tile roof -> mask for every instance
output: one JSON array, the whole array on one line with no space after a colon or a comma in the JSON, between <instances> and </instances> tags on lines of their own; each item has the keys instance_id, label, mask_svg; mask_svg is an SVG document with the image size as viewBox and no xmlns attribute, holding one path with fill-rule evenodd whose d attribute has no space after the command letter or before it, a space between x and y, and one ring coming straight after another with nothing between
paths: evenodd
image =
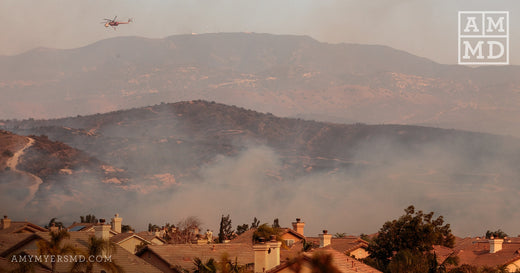
<instances>
[{"instance_id":1,"label":"tile roof","mask_svg":"<svg viewBox=\"0 0 520 273\"><path fill-rule=\"evenodd\" d=\"M16 270L17 268L16 264L12 263L9 259L3 258L0 257L0 272L4 272L3 270L7 270L5 272L11 272L12 270ZM49 273L52 271L39 264L36 266L34 266L34 273Z\"/></svg>"},{"instance_id":2,"label":"tile roof","mask_svg":"<svg viewBox=\"0 0 520 273\"><path fill-rule=\"evenodd\" d=\"M111 241L118 244L123 242L131 238L136 238L148 244L151 244L151 242L134 233L121 233L111 237L110 240Z\"/></svg>"},{"instance_id":3,"label":"tile roof","mask_svg":"<svg viewBox=\"0 0 520 273\"><path fill-rule=\"evenodd\" d=\"M440 245L434 245L433 248L433 252L436 256L437 262L438 264L442 264L447 258L451 256L455 253L454 249Z\"/></svg>"},{"instance_id":4,"label":"tile roof","mask_svg":"<svg viewBox=\"0 0 520 273\"><path fill-rule=\"evenodd\" d=\"M2 256L3 252L15 246L21 242L32 236L34 236L34 234L30 233L15 233L13 234L0 234L0 256Z\"/></svg>"},{"instance_id":5,"label":"tile roof","mask_svg":"<svg viewBox=\"0 0 520 273\"><path fill-rule=\"evenodd\" d=\"M168 243L165 240L156 235L155 234L155 233L147 231L144 231L136 233L137 235L146 240L152 242L152 240L156 239L162 241L164 243Z\"/></svg>"},{"instance_id":6,"label":"tile roof","mask_svg":"<svg viewBox=\"0 0 520 273\"><path fill-rule=\"evenodd\" d=\"M127 251L118 245L114 245L116 249L115 253L111 253L111 259L117 264L123 268L126 273L159 273L161 271L140 258ZM70 238L64 239L62 245L70 245L84 251L87 249L89 237L94 235L94 232L69 232ZM68 272L72 266L72 262L63 262L61 263L57 263L57 272ZM40 238L48 241L50 238L49 232L37 232L37 237L33 240L39 240ZM38 255L37 250L35 249L19 249L15 252L23 251L32 255ZM50 262L44 264L50 267ZM98 268L97 264L94 268ZM101 271L100 267L97 271ZM14 253L14 250L9 251Z\"/></svg>"},{"instance_id":7,"label":"tile roof","mask_svg":"<svg viewBox=\"0 0 520 273\"><path fill-rule=\"evenodd\" d=\"M281 228L282 232L281 230L280 236L281 235L288 233L289 233L299 238L299 239L303 239L307 238L303 235L297 232L290 228Z\"/></svg>"},{"instance_id":8,"label":"tile roof","mask_svg":"<svg viewBox=\"0 0 520 273\"><path fill-rule=\"evenodd\" d=\"M33 233L37 232L48 231L48 230L44 228L26 221L12 221L9 227L5 229L0 229L0 234L24 233Z\"/></svg>"},{"instance_id":9,"label":"tile roof","mask_svg":"<svg viewBox=\"0 0 520 273\"><path fill-rule=\"evenodd\" d=\"M348 254L353 251L359 248L365 248L368 246L368 242L364 240L357 236L344 236L346 237L338 238L331 238L331 248L343 253ZM313 243L319 246L319 237L307 237L306 239L308 243Z\"/></svg>"},{"instance_id":10,"label":"tile roof","mask_svg":"<svg viewBox=\"0 0 520 273\"><path fill-rule=\"evenodd\" d=\"M250 229L239 235L233 239L232 238L231 243L241 243L253 245L253 235L256 230L255 228L252 229Z\"/></svg>"},{"instance_id":11,"label":"tile roof","mask_svg":"<svg viewBox=\"0 0 520 273\"><path fill-rule=\"evenodd\" d=\"M148 251L153 252L172 267L179 266L186 269L191 269L193 266L193 258L199 258L204 262L211 258L219 261L223 254L227 254L229 259L233 260L237 257L238 265L244 265L254 263L254 252L251 244L229 243L225 244L207 244L203 245L187 244L150 245L138 253L139 255Z\"/></svg>"},{"instance_id":12,"label":"tile roof","mask_svg":"<svg viewBox=\"0 0 520 273\"><path fill-rule=\"evenodd\" d=\"M332 260L333 264L340 272L345 273L352 273L356 272L361 273L380 273L382 272L365 264L336 250L332 249L331 246L327 247L311 250L313 251L303 253L304 260L310 262L312 256L318 253L324 253L332 256ZM273 273L278 272L285 268L287 268L289 264L288 262L285 262L280 265L266 272Z\"/></svg>"},{"instance_id":13,"label":"tile roof","mask_svg":"<svg viewBox=\"0 0 520 273\"><path fill-rule=\"evenodd\" d=\"M459 242L455 248L455 253L460 259L459 264L467 264L477 266L489 266L506 265L520 259L520 239L516 238L510 239L505 239L502 245L502 250L495 253L490 253L490 245L488 239L471 238L471 244L468 239Z\"/></svg>"}]
</instances>

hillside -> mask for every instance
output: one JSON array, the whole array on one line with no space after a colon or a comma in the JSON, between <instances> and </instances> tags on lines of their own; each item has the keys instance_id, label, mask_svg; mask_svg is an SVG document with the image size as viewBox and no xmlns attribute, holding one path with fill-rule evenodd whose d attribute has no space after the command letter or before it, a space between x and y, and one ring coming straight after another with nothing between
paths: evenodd
<instances>
[{"instance_id":1,"label":"hillside","mask_svg":"<svg viewBox=\"0 0 520 273\"><path fill-rule=\"evenodd\" d=\"M351 125L317 122L291 118L282 118L237 107L203 101L191 101L171 104L162 104L146 107L82 117L48 120L26 120L19 122L7 122L5 127L22 134L43 134L78 148L106 161L136 173L147 174L172 171L183 176L198 169L201 163L206 163L217 155L234 155L251 145L265 145L274 149L286 158L293 170L299 173L304 169L321 167L332 170L340 162L346 166L357 163L353 161L358 149L369 142L382 140L397 145L394 149L403 149L410 153L426 143L435 143L448 150L456 151L470 158L479 158L497 153L509 155L508 150L499 150L500 146L516 147L509 152L516 156L516 148L520 147L516 139L491 135L418 126L392 125L368 125L359 123ZM177 154L183 154L182 160L178 158ZM156 164L158 160L168 164ZM481 142L486 144L477 146Z\"/></svg>"},{"instance_id":2,"label":"hillside","mask_svg":"<svg viewBox=\"0 0 520 273\"><path fill-rule=\"evenodd\" d=\"M401 211L402 206L412 203L438 211L460 225L458 231L463 233L474 229L475 219L495 219L504 213L497 210L516 202L519 174L516 164L520 159L520 141L516 138L471 132L418 126L392 125L340 124L279 117L238 107L204 101L187 101L86 116L47 120L6 121L3 128L24 135L47 135L50 140L63 142L117 169L125 170L126 182L118 186L119 202L125 203L127 198L140 200L140 209L153 210L160 206L184 209L176 212L181 215L207 213L221 214L223 208L235 207L216 196L227 196L231 203L247 196L256 202L242 204L244 210L267 216L281 205L288 207L283 213L289 218L297 210L306 209L309 217L324 217L341 209L371 202L386 208L372 211L374 218L362 222L365 228L388 213ZM197 207L207 202L208 212L190 211L190 204ZM133 207L123 207L113 199L107 206L124 211ZM256 206L260 200L270 200L270 205L261 210ZM321 205L326 203L327 213L315 216ZM482 216L479 212L484 209L492 213ZM331 221L340 226L340 219ZM355 212L352 217L364 217ZM518 214L511 210L507 216ZM276 199L282 192L285 198ZM208 196L206 201L199 196Z\"/></svg>"},{"instance_id":3,"label":"hillside","mask_svg":"<svg viewBox=\"0 0 520 273\"><path fill-rule=\"evenodd\" d=\"M501 134L520 135L515 118L520 115L520 91L519 67L513 66L472 68L439 64L404 52L383 46L350 44L326 44L305 36L277 35L250 33L220 33L199 35L180 35L159 39L148 39L136 37L126 37L103 40L85 47L67 50L41 49L14 56L0 56L0 103L0 117L5 118L49 118L100 113L173 101L200 99L211 100L272 113L278 116L297 117L345 123L360 122L369 123L420 124Z\"/></svg>"},{"instance_id":4,"label":"hillside","mask_svg":"<svg viewBox=\"0 0 520 273\"><path fill-rule=\"evenodd\" d=\"M81 190L86 184L93 188L103 187L106 192L118 192L117 188L125 185L128 180L123 169L119 170L90 156L83 152L58 141L51 141L45 135L36 136L31 134L27 137L0 130L0 150L4 151L1 158L0 181L1 196L0 207L9 208L10 212L17 213L30 213L34 210L44 212L66 209L66 203L87 200L86 191Z\"/></svg>"}]
</instances>

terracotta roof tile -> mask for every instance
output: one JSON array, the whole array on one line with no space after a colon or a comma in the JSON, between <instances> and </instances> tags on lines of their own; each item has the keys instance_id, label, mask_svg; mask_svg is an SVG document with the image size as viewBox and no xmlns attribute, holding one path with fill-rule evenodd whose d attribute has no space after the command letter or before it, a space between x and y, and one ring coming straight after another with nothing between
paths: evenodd
<instances>
[{"instance_id":1,"label":"terracotta roof tile","mask_svg":"<svg viewBox=\"0 0 520 273\"><path fill-rule=\"evenodd\" d=\"M37 232L48 231L47 229L26 221L12 221L9 227L5 229L0 229L0 234L25 233L33 233Z\"/></svg>"},{"instance_id":2,"label":"terracotta roof tile","mask_svg":"<svg viewBox=\"0 0 520 273\"><path fill-rule=\"evenodd\" d=\"M156 233L145 231L140 232L136 233L137 235L146 240L152 242L152 240L157 239L163 242L164 243L168 243L165 240L156 235L154 234Z\"/></svg>"},{"instance_id":3,"label":"terracotta roof tile","mask_svg":"<svg viewBox=\"0 0 520 273\"><path fill-rule=\"evenodd\" d=\"M191 269L193 266L193 258L199 258L204 262L211 258L215 259L217 262L225 252L231 260L237 258L238 264L243 265L254 263L254 252L251 244L228 243L226 244L207 244L203 245L187 244L152 245L147 246L147 250L143 251L150 251L154 253L166 262L172 267L179 266L186 269Z\"/></svg>"},{"instance_id":4,"label":"terracotta roof tile","mask_svg":"<svg viewBox=\"0 0 520 273\"><path fill-rule=\"evenodd\" d=\"M505 240L502 245L502 250L495 253L490 253L490 245L488 239L470 238L459 241L455 248L455 253L460 259L459 264L467 264L477 266L490 266L505 265L520 259L520 240L517 239Z\"/></svg>"},{"instance_id":5,"label":"terracotta roof tile","mask_svg":"<svg viewBox=\"0 0 520 273\"><path fill-rule=\"evenodd\" d=\"M13 247L19 243L34 235L31 233L16 233L14 234L0 234L0 255L5 251Z\"/></svg>"},{"instance_id":6,"label":"terracotta roof tile","mask_svg":"<svg viewBox=\"0 0 520 273\"><path fill-rule=\"evenodd\" d=\"M333 264L340 272L345 273L352 273L356 272L361 273L380 273L382 272L365 264L357 260L329 247L326 247L313 250L302 254L308 262L312 256L318 253L323 253L327 254L332 255ZM268 271L268 273L275 273L287 267L289 263L285 262L280 265Z\"/></svg>"},{"instance_id":7,"label":"terracotta roof tile","mask_svg":"<svg viewBox=\"0 0 520 273\"><path fill-rule=\"evenodd\" d=\"M248 230L231 240L231 243L240 243L253 245L253 235L256 230L257 229L250 229Z\"/></svg>"}]
</instances>

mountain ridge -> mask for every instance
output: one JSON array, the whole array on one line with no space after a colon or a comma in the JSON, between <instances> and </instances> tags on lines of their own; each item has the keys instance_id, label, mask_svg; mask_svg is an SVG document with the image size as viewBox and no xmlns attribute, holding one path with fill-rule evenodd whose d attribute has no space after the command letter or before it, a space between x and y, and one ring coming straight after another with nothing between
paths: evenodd
<instances>
[{"instance_id":1,"label":"mountain ridge","mask_svg":"<svg viewBox=\"0 0 520 273\"><path fill-rule=\"evenodd\" d=\"M158 39L135 37L116 37L76 49L29 52L25 55L2 57L0 64L0 101L7 102L0 106L0 116L4 118L53 117L102 113L114 110L145 106L164 102L200 99L217 101L287 117L304 116L310 118L336 117L338 122L350 121L368 123L429 124L445 128L453 128L502 134L520 135L513 117L520 114L520 80L516 76L520 71L518 66L471 68L453 65L444 65L401 51L380 45L334 44L322 43L306 36L236 33L179 35Z\"/></svg>"},{"instance_id":2,"label":"mountain ridge","mask_svg":"<svg viewBox=\"0 0 520 273\"><path fill-rule=\"evenodd\" d=\"M474 231L475 219L492 220L516 195L518 170L515 164L520 158L520 139L512 137L429 127L400 125L335 124L281 117L214 102L197 100L161 104L101 114L43 121L38 120L6 121L2 128L24 135L47 135L50 140L64 142L113 167L124 171L125 182L98 183L102 179L65 190L77 200L68 202L68 210L56 203L50 206L64 215L76 216L85 205L91 206L94 214L113 213L113 209L139 221L135 207L122 205L138 201L139 210L154 211L160 208L169 208L177 215L199 215L205 219L221 213L223 208L228 208L232 214L242 215L244 211L263 217L280 211L280 206L286 208L280 217L288 217L304 210L306 218L314 218L337 227L344 225L339 219L329 217L368 201L385 207L373 212L373 218L367 221L364 212L350 214L356 220L352 232L374 229L389 213L401 211L404 202L437 211L449 218L459 233ZM239 213L234 202L246 197L254 201L241 204ZM482 216L475 208L484 206L493 213ZM117 200L109 198L106 194L117 194ZM514 210L508 210L508 217L516 215ZM41 199L39 204L46 204L50 199ZM203 206L206 210L190 210ZM82 190L88 195L77 195Z\"/></svg>"}]
</instances>

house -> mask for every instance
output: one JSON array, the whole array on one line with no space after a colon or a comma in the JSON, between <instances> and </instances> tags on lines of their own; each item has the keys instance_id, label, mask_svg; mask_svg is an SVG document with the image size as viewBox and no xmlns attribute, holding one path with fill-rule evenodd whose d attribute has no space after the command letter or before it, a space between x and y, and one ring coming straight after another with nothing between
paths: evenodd
<instances>
[{"instance_id":1,"label":"house","mask_svg":"<svg viewBox=\"0 0 520 273\"><path fill-rule=\"evenodd\" d=\"M145 233L141 233L142 235L137 234L129 232L125 233L121 233L122 228L122 222L123 218L120 217L119 214L115 214L111 221L110 226L106 225L104 226L109 228L108 232L110 241L111 241L119 245L128 251L135 254L140 247L151 244L160 245L165 243L165 241L155 235L151 236ZM93 223L75 223L67 228L68 231L73 232L84 232L91 233L95 231L97 224ZM105 220L100 218L100 222L104 224Z\"/></svg>"},{"instance_id":2,"label":"house","mask_svg":"<svg viewBox=\"0 0 520 273\"><path fill-rule=\"evenodd\" d=\"M75 231L92 232L94 231L94 227L98 224L96 223L76 223L76 222L67 228L68 231ZM111 237L120 233L121 233L122 229L122 220L123 220L117 213L112 219L111 217L110 232L110 237ZM100 219L99 222L104 223L105 223L105 219Z\"/></svg>"},{"instance_id":3,"label":"house","mask_svg":"<svg viewBox=\"0 0 520 273\"><path fill-rule=\"evenodd\" d=\"M368 246L368 242L364 240L357 236L347 236L339 238L333 238L333 236L329 234L327 230L323 230L323 234L320 235L320 237L307 237L307 242L312 243L321 247L328 246L340 252L357 259L363 259L369 256L370 253L366 250Z\"/></svg>"},{"instance_id":4,"label":"house","mask_svg":"<svg viewBox=\"0 0 520 273\"><path fill-rule=\"evenodd\" d=\"M107 255L113 263L117 264L127 273L159 273L161 271L122 247L116 244L114 252ZM107 241L110 237L111 226L102 224L99 224L94 227L94 232L90 232L73 231L69 232L70 238L64 239L63 245L69 245L83 252L87 252L89 239L92 235ZM6 258L23 253L34 256L38 256L38 248L37 243L40 239L49 241L51 237L49 232L37 232L14 245L0 254L1 258ZM68 272L73 265L73 261L70 255L67 261L63 260L56 264L58 272ZM94 264L94 272L102 272L103 268L98 264ZM43 261L42 264L47 268L51 267L50 261ZM74 257L79 256L70 254Z\"/></svg>"},{"instance_id":5,"label":"house","mask_svg":"<svg viewBox=\"0 0 520 273\"><path fill-rule=\"evenodd\" d=\"M283 228L281 233L280 236L287 246L291 246L295 243L305 239L304 232L305 223L301 221L301 219L300 218L296 218L296 222L292 222L293 229L287 228Z\"/></svg>"},{"instance_id":6,"label":"house","mask_svg":"<svg viewBox=\"0 0 520 273\"><path fill-rule=\"evenodd\" d=\"M194 266L194 259L198 258L205 262L211 258L219 261L225 254L233 262L236 260L239 265L250 265L254 263L254 256L251 244L231 243L225 244L207 244L203 245L193 244L178 244L156 245L149 245L136 253L136 255L156 267L163 272L176 272L176 268L192 269Z\"/></svg>"},{"instance_id":7,"label":"house","mask_svg":"<svg viewBox=\"0 0 520 273\"><path fill-rule=\"evenodd\" d=\"M150 242L154 245L162 245L167 243L166 241L154 232L142 231L144 232L140 232L136 233L137 235L146 240Z\"/></svg>"},{"instance_id":8,"label":"house","mask_svg":"<svg viewBox=\"0 0 520 273\"><path fill-rule=\"evenodd\" d=\"M494 238L490 239L480 238L472 238L458 239L453 250L455 255L459 257L459 265L466 264L479 267L484 266L494 267L497 266L505 266L509 272L516 272L516 270L520 269L520 238L517 237L513 238L496 239Z\"/></svg>"},{"instance_id":9,"label":"house","mask_svg":"<svg viewBox=\"0 0 520 273\"><path fill-rule=\"evenodd\" d=\"M6 216L4 216L2 220L1 218L0 225L0 234L4 234L25 233L30 233L43 232L48 231L47 229L31 223L27 221L13 221Z\"/></svg>"},{"instance_id":10,"label":"house","mask_svg":"<svg viewBox=\"0 0 520 273\"><path fill-rule=\"evenodd\" d=\"M13 234L0 234L0 257L4 255L1 254L21 243L27 240L31 240L39 237L33 233L15 233Z\"/></svg>"},{"instance_id":11,"label":"house","mask_svg":"<svg viewBox=\"0 0 520 273\"><path fill-rule=\"evenodd\" d=\"M149 241L134 233L122 233L115 235L110 238L110 241L115 243L119 245L129 252L133 253L134 254L142 247L152 244L153 243Z\"/></svg>"}]
</instances>

